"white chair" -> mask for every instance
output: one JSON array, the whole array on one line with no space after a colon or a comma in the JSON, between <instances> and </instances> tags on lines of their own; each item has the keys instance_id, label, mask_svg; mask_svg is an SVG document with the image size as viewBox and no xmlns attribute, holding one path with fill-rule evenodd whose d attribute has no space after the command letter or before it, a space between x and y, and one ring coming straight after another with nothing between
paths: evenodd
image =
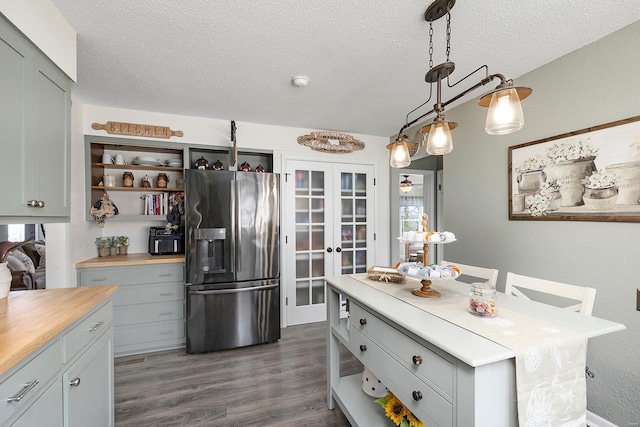
<instances>
[{"instance_id":1,"label":"white chair","mask_svg":"<svg viewBox=\"0 0 640 427\"><path fill-rule=\"evenodd\" d=\"M593 307L595 300L596 289L588 287L584 287L541 279L516 274L508 272L506 278L505 294L513 295L531 300L531 298L523 293L520 289L526 289L535 291L540 293L562 297L574 301L578 303L563 308L583 314L588 315L592 314Z\"/></svg>"},{"instance_id":2,"label":"white chair","mask_svg":"<svg viewBox=\"0 0 640 427\"><path fill-rule=\"evenodd\" d=\"M499 270L495 269L473 266L462 264L456 262L442 261L441 264L450 264L455 266L459 268L462 275L474 277L474 278L483 279L492 286L495 288Z\"/></svg>"}]
</instances>

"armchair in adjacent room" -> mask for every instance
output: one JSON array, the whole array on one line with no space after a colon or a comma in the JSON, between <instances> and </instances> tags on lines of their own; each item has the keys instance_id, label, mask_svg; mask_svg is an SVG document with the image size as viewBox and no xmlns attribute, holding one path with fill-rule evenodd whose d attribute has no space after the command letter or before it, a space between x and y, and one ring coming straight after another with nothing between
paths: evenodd
<instances>
[{"instance_id":1,"label":"armchair in adjacent room","mask_svg":"<svg viewBox=\"0 0 640 427\"><path fill-rule=\"evenodd\" d=\"M45 245L45 241L31 241L9 252L7 259L8 267L12 274L11 291L21 290L46 289L46 268Z\"/></svg>"}]
</instances>

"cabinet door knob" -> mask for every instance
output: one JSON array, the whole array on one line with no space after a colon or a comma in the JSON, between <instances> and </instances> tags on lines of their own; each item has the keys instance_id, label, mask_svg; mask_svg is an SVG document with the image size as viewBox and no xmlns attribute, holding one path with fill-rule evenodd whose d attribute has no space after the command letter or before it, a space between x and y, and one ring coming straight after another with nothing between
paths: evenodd
<instances>
[{"instance_id":1,"label":"cabinet door knob","mask_svg":"<svg viewBox=\"0 0 640 427\"><path fill-rule=\"evenodd\" d=\"M330 247L329 247L326 249L328 253L330 253L334 250Z\"/></svg>"},{"instance_id":2,"label":"cabinet door knob","mask_svg":"<svg viewBox=\"0 0 640 427\"><path fill-rule=\"evenodd\" d=\"M360 345L360 351L365 352L367 350L367 346L363 344L364 345Z\"/></svg>"},{"instance_id":3,"label":"cabinet door knob","mask_svg":"<svg viewBox=\"0 0 640 427\"><path fill-rule=\"evenodd\" d=\"M336 250L336 252L340 253L342 250L340 247L337 247Z\"/></svg>"},{"instance_id":4,"label":"cabinet door knob","mask_svg":"<svg viewBox=\"0 0 640 427\"><path fill-rule=\"evenodd\" d=\"M360 322L360 324L364 326L365 325L367 324L367 320L365 318L361 318L359 322Z\"/></svg>"},{"instance_id":5,"label":"cabinet door knob","mask_svg":"<svg viewBox=\"0 0 640 427\"><path fill-rule=\"evenodd\" d=\"M77 378L76 378L71 381L70 382L70 386L74 387L78 387L79 386L81 381L79 377Z\"/></svg>"},{"instance_id":6,"label":"cabinet door knob","mask_svg":"<svg viewBox=\"0 0 640 427\"><path fill-rule=\"evenodd\" d=\"M30 207L37 207L38 205L38 201L36 200L28 200L26 204Z\"/></svg>"},{"instance_id":7,"label":"cabinet door knob","mask_svg":"<svg viewBox=\"0 0 640 427\"><path fill-rule=\"evenodd\" d=\"M417 365L418 365L422 364L423 360L421 356L419 355L414 355L412 359L414 364Z\"/></svg>"},{"instance_id":8,"label":"cabinet door knob","mask_svg":"<svg viewBox=\"0 0 640 427\"><path fill-rule=\"evenodd\" d=\"M45 206L45 202L43 201L38 201L37 204L38 207L43 208Z\"/></svg>"},{"instance_id":9,"label":"cabinet door knob","mask_svg":"<svg viewBox=\"0 0 640 427\"><path fill-rule=\"evenodd\" d=\"M419 391L413 391L413 399L416 401L418 401L422 399L423 397L422 393Z\"/></svg>"}]
</instances>

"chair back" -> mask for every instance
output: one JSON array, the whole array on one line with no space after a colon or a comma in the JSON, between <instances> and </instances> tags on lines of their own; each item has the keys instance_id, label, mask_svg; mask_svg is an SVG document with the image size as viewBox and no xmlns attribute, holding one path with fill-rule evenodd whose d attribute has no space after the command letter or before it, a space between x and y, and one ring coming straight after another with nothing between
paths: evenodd
<instances>
[{"instance_id":1,"label":"chair back","mask_svg":"<svg viewBox=\"0 0 640 427\"><path fill-rule=\"evenodd\" d=\"M487 268L468 265L462 264L456 262L442 261L441 264L450 264L455 266L459 268L461 272L461 275L470 276L476 278L483 279L492 286L495 287L496 285L498 274L498 270L496 269Z\"/></svg>"},{"instance_id":2,"label":"chair back","mask_svg":"<svg viewBox=\"0 0 640 427\"><path fill-rule=\"evenodd\" d=\"M531 300L531 298L524 294L520 289L527 289L546 294L566 298L577 302L578 303L562 308L591 316L595 300L596 289L588 287L584 287L531 277L508 272L506 279L505 294L513 295Z\"/></svg>"}]
</instances>

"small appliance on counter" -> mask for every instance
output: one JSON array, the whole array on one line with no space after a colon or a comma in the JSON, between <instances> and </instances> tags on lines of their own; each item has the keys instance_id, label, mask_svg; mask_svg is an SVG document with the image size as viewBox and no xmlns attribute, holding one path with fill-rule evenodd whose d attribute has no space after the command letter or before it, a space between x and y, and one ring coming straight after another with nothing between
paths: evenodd
<instances>
[{"instance_id":1,"label":"small appliance on counter","mask_svg":"<svg viewBox=\"0 0 640 427\"><path fill-rule=\"evenodd\" d=\"M169 229L165 227L150 227L149 232L149 246L148 250L149 254L154 255L181 254L185 254L185 243L184 228L180 227L176 229Z\"/></svg>"}]
</instances>

